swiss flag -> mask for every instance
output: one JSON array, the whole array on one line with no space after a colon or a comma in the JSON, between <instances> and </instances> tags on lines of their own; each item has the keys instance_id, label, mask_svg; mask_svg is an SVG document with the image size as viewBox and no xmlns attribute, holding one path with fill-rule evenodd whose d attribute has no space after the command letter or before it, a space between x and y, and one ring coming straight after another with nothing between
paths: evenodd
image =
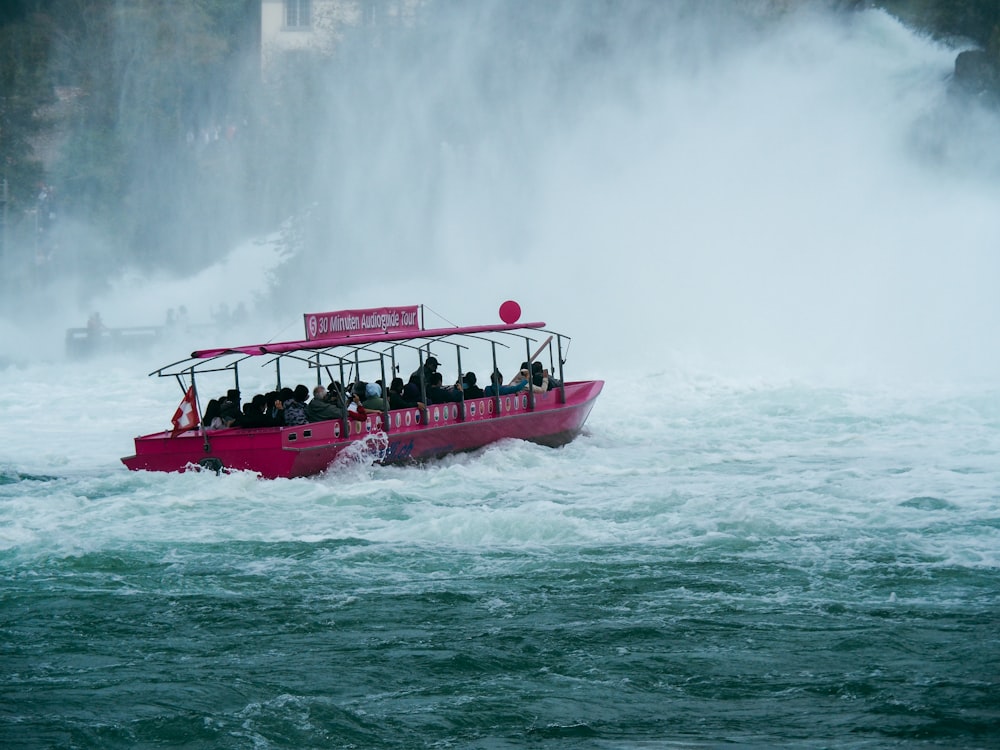
<instances>
[{"instance_id":1,"label":"swiss flag","mask_svg":"<svg viewBox=\"0 0 1000 750\"><path fill-rule=\"evenodd\" d=\"M197 427L199 423L199 417L196 405L194 386L192 385L188 389L172 418L173 430L171 436L173 437L180 433Z\"/></svg>"}]
</instances>

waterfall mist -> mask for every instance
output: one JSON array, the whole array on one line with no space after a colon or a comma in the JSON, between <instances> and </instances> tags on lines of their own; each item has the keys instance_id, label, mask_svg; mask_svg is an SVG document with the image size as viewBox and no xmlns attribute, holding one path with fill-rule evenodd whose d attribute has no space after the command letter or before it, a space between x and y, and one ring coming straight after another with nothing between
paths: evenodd
<instances>
[{"instance_id":1,"label":"waterfall mist","mask_svg":"<svg viewBox=\"0 0 1000 750\"><path fill-rule=\"evenodd\" d=\"M1000 275L1000 147L998 115L948 98L948 81L957 49L926 39L880 11L841 12L822 4L693 2L610 5L428 2L374 40L360 29L346 31L319 70L288 60L269 72L309 93L309 110L267 115L299 153L279 181L299 199L301 209L280 226L233 249L228 272L213 283L213 260L174 279L135 279L90 295L56 284L46 324L58 329L85 306L103 310L106 321L159 322L171 300L207 317L217 304L248 303L257 314L257 339L298 337L302 311L421 302L456 324L493 320L503 299L519 299L526 319L541 319L575 337L573 363L587 373L695 368L748 377L819 376L933 378L990 377L1000 369L991 338L1000 316L995 284ZM271 261L246 248L271 247Z\"/></svg>"}]
</instances>

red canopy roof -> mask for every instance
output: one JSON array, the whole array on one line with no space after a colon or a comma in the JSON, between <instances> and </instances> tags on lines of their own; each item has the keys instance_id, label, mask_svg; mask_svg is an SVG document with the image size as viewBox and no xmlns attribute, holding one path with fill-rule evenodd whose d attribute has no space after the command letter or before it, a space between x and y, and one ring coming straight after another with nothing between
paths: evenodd
<instances>
[{"instance_id":1,"label":"red canopy roof","mask_svg":"<svg viewBox=\"0 0 1000 750\"><path fill-rule=\"evenodd\" d=\"M439 339L447 336L510 331L525 329L539 329L545 326L545 322L533 322L529 323L504 324L433 329L426 329L419 331L408 331L353 335L344 335L320 339L267 343L192 351L191 358L205 359L226 354L244 354L250 356L287 353L306 350L313 351L342 346L361 346L372 343L429 339Z\"/></svg>"}]
</instances>

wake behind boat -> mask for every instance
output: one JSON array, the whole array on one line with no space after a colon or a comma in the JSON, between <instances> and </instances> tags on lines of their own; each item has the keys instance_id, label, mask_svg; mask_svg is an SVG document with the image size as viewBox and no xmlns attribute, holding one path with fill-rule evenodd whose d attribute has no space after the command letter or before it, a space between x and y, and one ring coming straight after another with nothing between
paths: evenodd
<instances>
[{"instance_id":1,"label":"wake behind boat","mask_svg":"<svg viewBox=\"0 0 1000 750\"><path fill-rule=\"evenodd\" d=\"M423 305L305 314L306 339L194 351L190 357L150 373L176 379L185 395L172 420L173 428L135 437L135 454L121 459L128 469L175 472L199 467L215 470L251 470L266 478L310 476L325 471L344 451L359 450L385 464L426 459L478 448L509 437L556 447L578 436L603 386L603 381L565 381L563 369L570 338L545 328L544 322L519 323L520 308L510 300L500 308L502 324L427 329L423 324ZM311 414L332 417L304 423L260 426L262 421L236 417L232 425L213 430L214 415L201 408L205 380L223 374L231 377L230 395L239 400L240 368L262 363L274 366L278 393L282 382L312 382L315 402L327 381L331 387L323 400L309 405ZM487 388L480 389L462 363L488 352L493 375ZM302 410L292 402L279 400L265 405L264 422L290 420ZM444 357L453 353L457 376L454 386L445 388L435 382L438 356ZM523 369L508 383L500 376L498 349L506 362L517 360L523 345ZM386 387L397 378L403 364L417 367L403 393ZM303 375L301 381L289 377L294 370Z\"/></svg>"}]
</instances>

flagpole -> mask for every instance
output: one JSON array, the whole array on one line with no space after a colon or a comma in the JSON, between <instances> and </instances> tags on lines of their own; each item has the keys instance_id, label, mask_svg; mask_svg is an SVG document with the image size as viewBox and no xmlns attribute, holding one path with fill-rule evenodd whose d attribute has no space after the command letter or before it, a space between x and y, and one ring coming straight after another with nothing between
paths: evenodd
<instances>
[{"instance_id":1,"label":"flagpole","mask_svg":"<svg viewBox=\"0 0 1000 750\"><path fill-rule=\"evenodd\" d=\"M191 377L191 383L190 387L192 390L195 402L195 406L197 410L199 418L199 429L201 426L201 421L200 416L202 413L198 394L198 390L196 386L193 366L190 371ZM185 388L185 394L188 389Z\"/></svg>"},{"instance_id":2,"label":"flagpole","mask_svg":"<svg viewBox=\"0 0 1000 750\"><path fill-rule=\"evenodd\" d=\"M198 420L198 430L203 439L204 452L209 453L211 449L203 421L201 417L204 412L201 408L198 390L196 385L194 365L190 368L191 380L191 386L194 397Z\"/></svg>"}]
</instances>

